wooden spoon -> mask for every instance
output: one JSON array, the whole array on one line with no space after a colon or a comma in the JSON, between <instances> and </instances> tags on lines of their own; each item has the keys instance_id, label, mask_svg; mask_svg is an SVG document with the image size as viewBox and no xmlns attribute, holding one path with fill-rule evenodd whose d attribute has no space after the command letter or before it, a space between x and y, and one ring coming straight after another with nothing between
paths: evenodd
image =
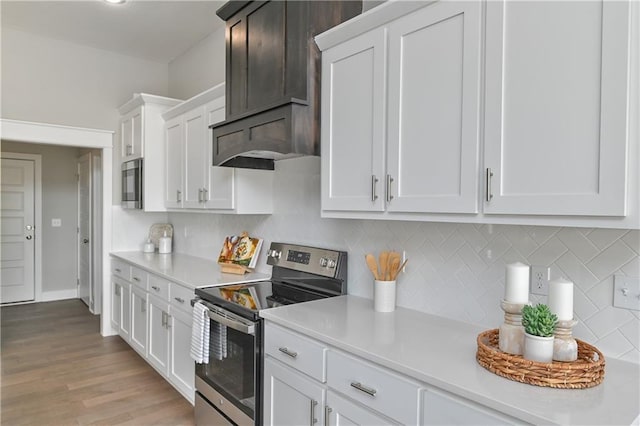
<instances>
[{"instance_id":1,"label":"wooden spoon","mask_svg":"<svg viewBox=\"0 0 640 426\"><path fill-rule=\"evenodd\" d=\"M379 256L379 261L381 272L380 270L380 275L379 275L381 280L386 280L387 278L388 264L389 256L389 252L387 251L382 251Z\"/></svg>"},{"instance_id":2,"label":"wooden spoon","mask_svg":"<svg viewBox=\"0 0 640 426\"><path fill-rule=\"evenodd\" d=\"M400 257L394 257L396 256L392 257L390 261L391 263L389 269L389 280L392 281L396 280L396 278L398 274L398 269L400 265Z\"/></svg>"},{"instance_id":3,"label":"wooden spoon","mask_svg":"<svg viewBox=\"0 0 640 426\"><path fill-rule=\"evenodd\" d=\"M378 269L375 258L372 254L366 254L365 257L366 262L375 279L375 280L379 280Z\"/></svg>"},{"instance_id":4,"label":"wooden spoon","mask_svg":"<svg viewBox=\"0 0 640 426\"><path fill-rule=\"evenodd\" d=\"M393 278L393 280L395 280L397 276L403 269L407 263L408 259L404 259L406 260L395 270L395 274Z\"/></svg>"}]
</instances>

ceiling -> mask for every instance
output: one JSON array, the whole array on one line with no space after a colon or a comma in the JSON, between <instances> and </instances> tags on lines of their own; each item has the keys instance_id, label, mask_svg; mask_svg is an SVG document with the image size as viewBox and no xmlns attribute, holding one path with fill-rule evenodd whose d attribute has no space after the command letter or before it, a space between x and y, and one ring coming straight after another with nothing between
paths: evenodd
<instances>
[{"instance_id":1,"label":"ceiling","mask_svg":"<svg viewBox=\"0 0 640 426\"><path fill-rule=\"evenodd\" d=\"M212 32L224 26L224 22L214 12L226 2L209 0L193 1L132 0L120 5L109 4L101 0L39 1L13 1L1 0L0 7L2 28L10 28L43 36L85 45L96 48L163 63L167 63L180 55Z\"/></svg>"}]
</instances>

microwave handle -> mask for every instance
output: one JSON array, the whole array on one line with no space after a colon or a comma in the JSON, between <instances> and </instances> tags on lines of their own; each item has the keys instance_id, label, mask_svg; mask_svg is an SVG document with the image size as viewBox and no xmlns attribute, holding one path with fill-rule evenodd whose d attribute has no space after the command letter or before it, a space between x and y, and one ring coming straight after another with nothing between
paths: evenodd
<instances>
[{"instance_id":1,"label":"microwave handle","mask_svg":"<svg viewBox=\"0 0 640 426\"><path fill-rule=\"evenodd\" d=\"M209 310L208 313L209 318L212 320L236 330L244 334L251 335L255 335L255 325L253 324L249 325L220 315L213 311Z\"/></svg>"}]
</instances>

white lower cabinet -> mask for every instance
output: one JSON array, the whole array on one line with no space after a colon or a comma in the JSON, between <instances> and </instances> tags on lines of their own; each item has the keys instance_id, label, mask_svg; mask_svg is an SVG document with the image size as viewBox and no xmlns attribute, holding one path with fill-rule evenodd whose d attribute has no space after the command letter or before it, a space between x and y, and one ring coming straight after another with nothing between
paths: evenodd
<instances>
[{"instance_id":1,"label":"white lower cabinet","mask_svg":"<svg viewBox=\"0 0 640 426\"><path fill-rule=\"evenodd\" d=\"M149 330L148 353L148 361L165 376L168 374L169 344L168 315L169 307L169 303L152 295L149 295Z\"/></svg>"},{"instance_id":2,"label":"white lower cabinet","mask_svg":"<svg viewBox=\"0 0 640 426\"><path fill-rule=\"evenodd\" d=\"M438 389L356 356L334 348L265 320L264 417L264 425L394 425L398 424L417 425L505 425L524 424L518 420L481 405Z\"/></svg>"},{"instance_id":3,"label":"white lower cabinet","mask_svg":"<svg viewBox=\"0 0 640 426\"><path fill-rule=\"evenodd\" d=\"M324 415L328 417L328 421L324 424L337 426L356 425L368 426L375 425L395 425L399 424L370 410L366 407L352 401L329 389L327 393L327 402Z\"/></svg>"},{"instance_id":4,"label":"white lower cabinet","mask_svg":"<svg viewBox=\"0 0 640 426\"><path fill-rule=\"evenodd\" d=\"M269 426L326 424L324 417L325 396L326 390L322 385L284 365L270 357L266 357L264 367L264 400L268 402L264 406L264 424Z\"/></svg>"},{"instance_id":5,"label":"white lower cabinet","mask_svg":"<svg viewBox=\"0 0 640 426\"><path fill-rule=\"evenodd\" d=\"M193 403L195 390L194 385L195 365L193 360L190 355L192 320L192 315L188 313L178 310L171 305L168 321L169 327L169 364L168 379L183 395Z\"/></svg>"},{"instance_id":6,"label":"white lower cabinet","mask_svg":"<svg viewBox=\"0 0 640 426\"><path fill-rule=\"evenodd\" d=\"M117 259L113 263L122 272L112 271L112 325L122 337L187 399L193 404L195 391L194 383L195 365L190 355L192 327L192 315L190 302L194 297L194 290L172 282ZM129 281L123 279L123 271L133 271Z\"/></svg>"},{"instance_id":7,"label":"white lower cabinet","mask_svg":"<svg viewBox=\"0 0 640 426\"><path fill-rule=\"evenodd\" d=\"M131 337L130 344L141 356L146 357L147 346L148 324L147 312L148 310L148 296L147 292L134 286L131 291L131 303L132 307L131 322Z\"/></svg>"}]
</instances>

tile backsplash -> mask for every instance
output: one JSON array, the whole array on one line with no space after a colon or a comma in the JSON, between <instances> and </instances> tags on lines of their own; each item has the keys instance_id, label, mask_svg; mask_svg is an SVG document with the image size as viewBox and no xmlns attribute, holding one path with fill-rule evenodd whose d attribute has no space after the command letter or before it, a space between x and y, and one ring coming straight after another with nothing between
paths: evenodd
<instances>
[{"instance_id":1,"label":"tile backsplash","mask_svg":"<svg viewBox=\"0 0 640 426\"><path fill-rule=\"evenodd\" d=\"M372 299L372 278L365 264L363 254L384 249L405 250L409 259L405 274L399 277L396 303L400 306L495 328L503 321L499 304L504 292L505 265L514 261L551 267L551 278L564 277L574 282L574 311L578 323L574 330L575 336L595 345L607 356L640 363L640 312L613 308L613 274L640 277L640 231L632 230L414 222L334 219L320 218L320 158L310 157L276 162L274 214L262 216L240 216L192 213L171 213L167 216L174 227L174 251L212 259L217 258L224 236L245 230L270 242L281 241L346 250L349 254L348 293ZM263 249L258 270L269 273ZM532 302L546 302L546 296L532 295Z\"/></svg>"}]
</instances>

